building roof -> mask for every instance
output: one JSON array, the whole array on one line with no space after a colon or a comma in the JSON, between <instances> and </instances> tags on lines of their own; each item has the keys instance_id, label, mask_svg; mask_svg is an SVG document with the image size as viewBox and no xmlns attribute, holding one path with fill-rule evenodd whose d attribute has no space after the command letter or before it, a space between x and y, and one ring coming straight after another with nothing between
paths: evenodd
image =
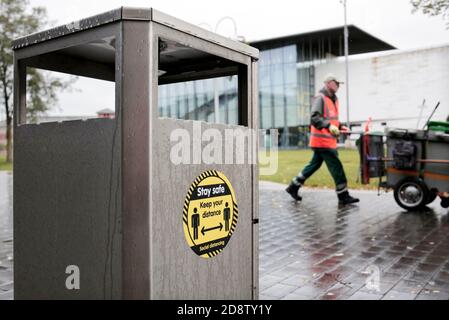
<instances>
[{"instance_id":1,"label":"building roof","mask_svg":"<svg viewBox=\"0 0 449 320\"><path fill-rule=\"evenodd\" d=\"M344 55L344 26L334 28L297 34L262 40L253 41L248 44L262 50L270 49L293 44L303 45L305 50L320 53L323 57L327 52L335 56L340 56ZM349 39L349 55L378 51L391 50L396 48L384 41L377 38L354 25L348 25Z\"/></svg>"}]
</instances>

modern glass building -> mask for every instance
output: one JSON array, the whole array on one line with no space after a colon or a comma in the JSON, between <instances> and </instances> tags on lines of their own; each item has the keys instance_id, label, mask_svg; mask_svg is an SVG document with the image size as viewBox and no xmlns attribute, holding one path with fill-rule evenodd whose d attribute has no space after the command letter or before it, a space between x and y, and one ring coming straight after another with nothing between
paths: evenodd
<instances>
[{"instance_id":1,"label":"modern glass building","mask_svg":"<svg viewBox=\"0 0 449 320\"><path fill-rule=\"evenodd\" d=\"M308 141L308 129L310 114L311 100L314 90L314 69L312 64L303 62L297 45L293 44L269 49L261 50L259 64L259 80L260 128L265 129L275 128L279 130L279 134L280 138L279 145L284 147L293 146L306 146Z\"/></svg>"},{"instance_id":2,"label":"modern glass building","mask_svg":"<svg viewBox=\"0 0 449 320\"><path fill-rule=\"evenodd\" d=\"M200 80L163 85L159 86L158 98L159 116L189 120L199 120L207 122L215 122L229 124L238 124L237 100L238 86L237 76L230 76L212 79ZM216 101L218 101L218 116L216 116Z\"/></svg>"},{"instance_id":3,"label":"modern glass building","mask_svg":"<svg viewBox=\"0 0 449 320\"><path fill-rule=\"evenodd\" d=\"M260 50L259 71L259 107L260 129L277 129L279 133L279 147L288 148L306 147L308 145L311 103L314 96L319 89L315 87L315 66L344 54L343 37L343 27L252 42L249 43ZM159 86L159 116L166 117L234 124L238 122L237 98L238 84L236 76L204 80L200 80ZM349 29L350 38L349 55L394 49L394 47L376 38L355 26L351 25Z\"/></svg>"}]
</instances>

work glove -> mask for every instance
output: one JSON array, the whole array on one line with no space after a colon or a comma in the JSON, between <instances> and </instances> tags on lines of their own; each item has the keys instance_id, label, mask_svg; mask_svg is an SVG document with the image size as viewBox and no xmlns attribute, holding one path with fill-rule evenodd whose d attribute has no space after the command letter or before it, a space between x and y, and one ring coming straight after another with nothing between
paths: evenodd
<instances>
[{"instance_id":1,"label":"work glove","mask_svg":"<svg viewBox=\"0 0 449 320\"><path fill-rule=\"evenodd\" d=\"M329 127L329 130L331 134L335 137L338 137L340 135L340 131L338 127L334 125L331 124Z\"/></svg>"}]
</instances>

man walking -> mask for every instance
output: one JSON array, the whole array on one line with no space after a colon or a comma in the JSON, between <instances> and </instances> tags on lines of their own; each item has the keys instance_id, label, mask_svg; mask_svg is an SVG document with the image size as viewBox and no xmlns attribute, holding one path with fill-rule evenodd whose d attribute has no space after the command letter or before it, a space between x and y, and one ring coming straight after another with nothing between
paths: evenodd
<instances>
[{"instance_id":1,"label":"man walking","mask_svg":"<svg viewBox=\"0 0 449 320\"><path fill-rule=\"evenodd\" d=\"M313 151L313 156L310 162L292 181L286 190L295 200L301 201L302 197L297 194L302 185L303 186L307 179L315 173L321 166L324 160L335 182L337 195L339 200L339 205L345 205L358 202L360 200L350 196L347 187L347 181L345 173L337 152L337 139L340 134L340 130L345 131L350 130L339 123L339 104L336 94L341 83L334 75L328 74L324 81L325 86L320 90L319 95L315 97L312 108L310 146Z\"/></svg>"}]
</instances>

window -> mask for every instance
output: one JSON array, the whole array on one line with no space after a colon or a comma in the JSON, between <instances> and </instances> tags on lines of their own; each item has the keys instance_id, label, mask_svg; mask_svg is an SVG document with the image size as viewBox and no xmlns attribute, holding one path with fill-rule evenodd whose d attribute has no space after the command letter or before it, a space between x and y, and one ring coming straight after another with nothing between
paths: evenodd
<instances>
[{"instance_id":1,"label":"window","mask_svg":"<svg viewBox=\"0 0 449 320\"><path fill-rule=\"evenodd\" d=\"M115 119L115 37L108 37L99 40L54 51L21 60L26 69L26 80L27 86L25 103L27 112L26 119L20 119L21 124L27 123L32 124L36 123L59 122L75 120L84 120L96 118L109 119ZM43 83L52 83L52 86L42 86ZM53 91L48 90L53 87Z\"/></svg>"},{"instance_id":2,"label":"window","mask_svg":"<svg viewBox=\"0 0 449 320\"><path fill-rule=\"evenodd\" d=\"M239 99L238 74L239 66L235 63L180 44L167 39L161 39L159 66L161 73L159 77L158 106L159 116L188 120L196 120L229 124L238 124L238 103ZM206 67L212 65L219 62L211 71ZM199 78L194 80L191 78Z\"/></svg>"}]
</instances>

